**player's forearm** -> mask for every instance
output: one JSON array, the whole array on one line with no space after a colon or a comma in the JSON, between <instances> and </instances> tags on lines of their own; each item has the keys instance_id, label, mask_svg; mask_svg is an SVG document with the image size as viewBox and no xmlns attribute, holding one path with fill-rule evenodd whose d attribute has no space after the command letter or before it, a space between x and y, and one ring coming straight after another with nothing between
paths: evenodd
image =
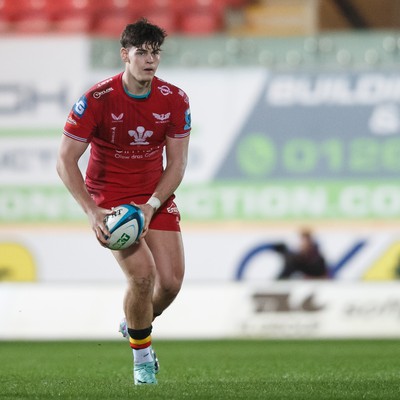
<instances>
[{"instance_id":1,"label":"player's forearm","mask_svg":"<svg viewBox=\"0 0 400 400\"><path fill-rule=\"evenodd\" d=\"M183 179L186 167L186 160L181 160L173 163L167 166L163 173L159 182L154 192L153 191L153 196L159 199L162 204L172 195L179 186Z\"/></svg>"},{"instance_id":2,"label":"player's forearm","mask_svg":"<svg viewBox=\"0 0 400 400\"><path fill-rule=\"evenodd\" d=\"M96 205L87 190L82 174L77 164L75 163L66 163L60 159L57 164L57 171L61 179L66 187L86 214Z\"/></svg>"}]
</instances>

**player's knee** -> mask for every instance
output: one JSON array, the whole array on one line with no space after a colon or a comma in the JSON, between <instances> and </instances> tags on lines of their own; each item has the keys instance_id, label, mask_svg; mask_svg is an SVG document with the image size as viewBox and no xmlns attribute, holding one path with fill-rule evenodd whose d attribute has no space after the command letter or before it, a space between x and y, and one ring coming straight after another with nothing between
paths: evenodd
<instances>
[{"instance_id":1,"label":"player's knee","mask_svg":"<svg viewBox=\"0 0 400 400\"><path fill-rule=\"evenodd\" d=\"M159 285L158 290L162 292L163 297L171 298L175 298L179 292L181 288L182 281L177 279L169 279L168 281L160 282Z\"/></svg>"},{"instance_id":2,"label":"player's knee","mask_svg":"<svg viewBox=\"0 0 400 400\"><path fill-rule=\"evenodd\" d=\"M128 284L134 292L139 294L146 295L152 292L154 287L154 276L150 275L149 276L141 277L137 277L133 276L128 278Z\"/></svg>"}]
</instances>

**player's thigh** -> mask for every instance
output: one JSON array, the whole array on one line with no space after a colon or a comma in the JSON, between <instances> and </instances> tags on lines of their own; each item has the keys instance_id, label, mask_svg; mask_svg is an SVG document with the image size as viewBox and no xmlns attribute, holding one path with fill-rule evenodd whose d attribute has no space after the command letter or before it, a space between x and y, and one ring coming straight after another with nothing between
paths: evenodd
<instances>
[{"instance_id":1,"label":"player's thigh","mask_svg":"<svg viewBox=\"0 0 400 400\"><path fill-rule=\"evenodd\" d=\"M150 229L145 238L155 260L158 278L164 282L168 282L172 280L179 283L183 280L185 266L184 263L184 251L181 232L177 231L169 231Z\"/></svg>"},{"instance_id":2,"label":"player's thigh","mask_svg":"<svg viewBox=\"0 0 400 400\"><path fill-rule=\"evenodd\" d=\"M155 274L155 260L151 251L145 240L141 240L138 244L134 244L126 249L112 251L112 253L122 270L128 278L132 277L139 278L148 277Z\"/></svg>"}]
</instances>

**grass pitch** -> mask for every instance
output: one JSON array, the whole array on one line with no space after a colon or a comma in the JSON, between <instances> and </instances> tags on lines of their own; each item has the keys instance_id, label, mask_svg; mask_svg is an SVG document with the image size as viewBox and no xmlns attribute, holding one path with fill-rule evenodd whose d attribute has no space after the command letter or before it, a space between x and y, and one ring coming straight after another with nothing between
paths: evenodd
<instances>
[{"instance_id":1,"label":"grass pitch","mask_svg":"<svg viewBox=\"0 0 400 400\"><path fill-rule=\"evenodd\" d=\"M400 399L400 341L395 340L295 341L260 340L242 341L227 340L223 341L159 341L154 343L162 368L158 376L159 384L152 386L134 386L132 376L132 358L130 348L126 342L91 341L83 342L0 342L0 399L83 399L141 399L247 399L319 399Z\"/></svg>"}]
</instances>

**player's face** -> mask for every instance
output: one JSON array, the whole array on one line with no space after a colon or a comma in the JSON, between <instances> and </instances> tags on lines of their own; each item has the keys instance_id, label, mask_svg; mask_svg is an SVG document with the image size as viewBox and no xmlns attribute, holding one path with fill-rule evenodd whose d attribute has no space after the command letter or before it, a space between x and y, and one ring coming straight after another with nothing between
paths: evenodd
<instances>
[{"instance_id":1,"label":"player's face","mask_svg":"<svg viewBox=\"0 0 400 400\"><path fill-rule=\"evenodd\" d=\"M144 82L151 81L155 74L159 64L160 60L160 48L155 48L149 45L144 44L140 47L132 47L127 51L125 60L127 65L128 71L133 77L136 81L140 82Z\"/></svg>"}]
</instances>

